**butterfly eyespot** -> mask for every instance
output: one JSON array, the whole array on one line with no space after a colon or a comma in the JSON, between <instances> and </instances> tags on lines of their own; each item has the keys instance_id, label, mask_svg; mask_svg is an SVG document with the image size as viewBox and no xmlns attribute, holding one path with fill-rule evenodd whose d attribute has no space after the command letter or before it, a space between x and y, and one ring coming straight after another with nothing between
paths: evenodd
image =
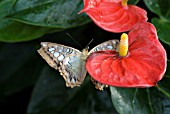
<instances>
[{"instance_id":1,"label":"butterfly eyespot","mask_svg":"<svg viewBox=\"0 0 170 114\"><path fill-rule=\"evenodd\" d=\"M54 55L54 57L58 57L60 54L57 52L55 52Z\"/></svg>"},{"instance_id":2,"label":"butterfly eyespot","mask_svg":"<svg viewBox=\"0 0 170 114\"><path fill-rule=\"evenodd\" d=\"M50 52L55 50L56 49L52 47L47 50Z\"/></svg>"},{"instance_id":3,"label":"butterfly eyespot","mask_svg":"<svg viewBox=\"0 0 170 114\"><path fill-rule=\"evenodd\" d=\"M58 52L62 52L62 49L59 49Z\"/></svg>"},{"instance_id":4,"label":"butterfly eyespot","mask_svg":"<svg viewBox=\"0 0 170 114\"><path fill-rule=\"evenodd\" d=\"M109 50L113 49L113 47L109 45L108 44L107 49L111 49Z\"/></svg>"},{"instance_id":5,"label":"butterfly eyespot","mask_svg":"<svg viewBox=\"0 0 170 114\"><path fill-rule=\"evenodd\" d=\"M60 55L58 58L59 61L62 61L64 59L64 55Z\"/></svg>"},{"instance_id":6,"label":"butterfly eyespot","mask_svg":"<svg viewBox=\"0 0 170 114\"><path fill-rule=\"evenodd\" d=\"M68 58L70 57L66 57L63 61L64 66L65 65L68 65L71 66L68 64L70 59Z\"/></svg>"}]
</instances>

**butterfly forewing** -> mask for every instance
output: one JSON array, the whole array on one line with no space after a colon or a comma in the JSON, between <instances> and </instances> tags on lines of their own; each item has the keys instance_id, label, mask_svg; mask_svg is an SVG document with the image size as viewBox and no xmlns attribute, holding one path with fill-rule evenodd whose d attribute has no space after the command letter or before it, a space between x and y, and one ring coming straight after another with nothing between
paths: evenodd
<instances>
[{"instance_id":1,"label":"butterfly forewing","mask_svg":"<svg viewBox=\"0 0 170 114\"><path fill-rule=\"evenodd\" d=\"M63 77L66 82L66 86L68 87L72 87L79 86L83 81L86 75L85 62L87 55L86 55L78 50L70 47L55 43L46 42L42 42L41 44L42 46L38 51L41 56L43 57L50 66L58 70Z\"/></svg>"},{"instance_id":2,"label":"butterfly forewing","mask_svg":"<svg viewBox=\"0 0 170 114\"><path fill-rule=\"evenodd\" d=\"M107 41L96 46L92 49L90 51L88 54L89 55L94 52L98 51L107 50L118 50L118 48L119 40L110 40L108 41ZM97 81L92 78L91 79L92 81L95 86L96 89L103 90L104 87L106 87L108 86Z\"/></svg>"},{"instance_id":3,"label":"butterfly forewing","mask_svg":"<svg viewBox=\"0 0 170 114\"><path fill-rule=\"evenodd\" d=\"M117 50L118 48L119 40L111 40L104 42L96 46L92 49L90 50L89 54L90 54L97 51L108 50Z\"/></svg>"}]
</instances>

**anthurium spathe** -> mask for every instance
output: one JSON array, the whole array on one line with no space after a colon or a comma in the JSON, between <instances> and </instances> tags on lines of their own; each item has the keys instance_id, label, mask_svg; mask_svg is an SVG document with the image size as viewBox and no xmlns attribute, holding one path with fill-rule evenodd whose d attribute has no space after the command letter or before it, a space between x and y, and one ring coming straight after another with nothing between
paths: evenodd
<instances>
[{"instance_id":1,"label":"anthurium spathe","mask_svg":"<svg viewBox=\"0 0 170 114\"><path fill-rule=\"evenodd\" d=\"M90 75L96 80L104 84L105 84L113 86L126 87L146 87L155 86L159 80L161 80L165 72L166 66L166 53L163 47L159 41L157 35L155 27L151 24L147 22L144 23L139 25L135 27L127 34L122 34L119 46L119 48L117 51L113 50L109 51L110 50L96 52L91 54L88 58L86 64L86 68ZM128 39L129 36L129 41Z\"/></svg>"},{"instance_id":2,"label":"anthurium spathe","mask_svg":"<svg viewBox=\"0 0 170 114\"><path fill-rule=\"evenodd\" d=\"M146 22L148 18L147 17L147 12L144 10L136 6L132 5L127 5L127 0L84 0L84 8L80 13L82 12L86 12L97 25L103 29L108 31L118 33L116 32L121 32L128 31L136 25L143 22Z\"/></svg>"}]
</instances>

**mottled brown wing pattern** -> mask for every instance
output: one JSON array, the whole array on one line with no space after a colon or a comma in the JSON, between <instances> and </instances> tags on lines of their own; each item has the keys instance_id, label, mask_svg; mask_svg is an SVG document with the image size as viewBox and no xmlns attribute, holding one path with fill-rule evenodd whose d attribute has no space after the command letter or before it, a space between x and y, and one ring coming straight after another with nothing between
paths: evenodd
<instances>
[{"instance_id":1,"label":"mottled brown wing pattern","mask_svg":"<svg viewBox=\"0 0 170 114\"><path fill-rule=\"evenodd\" d=\"M66 83L66 86L72 88L76 86L80 86L80 85L83 81L85 77L87 72L84 66L85 66L85 61L87 57L88 56L78 50L70 47L55 43L46 42L42 42L41 45L42 46L38 51L38 52L46 61L49 65L57 70L59 70L60 74L62 75Z\"/></svg>"}]
</instances>

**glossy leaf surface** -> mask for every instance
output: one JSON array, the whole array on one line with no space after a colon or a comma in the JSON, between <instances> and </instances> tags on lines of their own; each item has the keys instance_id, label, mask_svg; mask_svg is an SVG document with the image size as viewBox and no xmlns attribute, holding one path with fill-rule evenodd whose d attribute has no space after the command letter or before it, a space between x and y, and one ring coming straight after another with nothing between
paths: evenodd
<instances>
[{"instance_id":1,"label":"glossy leaf surface","mask_svg":"<svg viewBox=\"0 0 170 114\"><path fill-rule=\"evenodd\" d=\"M113 104L117 111L121 114L169 114L170 109L169 104L170 106L169 99L170 98L168 98L162 94L155 88L137 89L138 88L126 88L110 87L111 92L111 96Z\"/></svg>"},{"instance_id":2,"label":"glossy leaf surface","mask_svg":"<svg viewBox=\"0 0 170 114\"><path fill-rule=\"evenodd\" d=\"M90 22L89 18L85 15L79 15L77 14L80 10L81 9L83 4L82 0L73 0L69 1L57 0L30 0L18 0L13 7L13 10L11 14L9 17L20 22L26 23L28 24L46 27L55 28L70 28L80 26Z\"/></svg>"},{"instance_id":3,"label":"glossy leaf surface","mask_svg":"<svg viewBox=\"0 0 170 114\"><path fill-rule=\"evenodd\" d=\"M0 1L0 20L1 18L0 23L0 41L7 42L16 42L27 41L38 38L46 33L50 32L55 30L50 28L33 26L17 22L7 19L6 17L9 13L10 12L15 1L16 0L7 0L3 1ZM56 31L60 31L61 29L57 30L54 31Z\"/></svg>"},{"instance_id":4,"label":"glossy leaf surface","mask_svg":"<svg viewBox=\"0 0 170 114\"><path fill-rule=\"evenodd\" d=\"M61 31L62 29L55 30L50 28L41 27L33 26L17 22L6 19L4 19L0 21L0 41L7 42L16 42L29 41L35 39L36 39L42 36L46 33L49 33L53 31Z\"/></svg>"},{"instance_id":5,"label":"glossy leaf surface","mask_svg":"<svg viewBox=\"0 0 170 114\"><path fill-rule=\"evenodd\" d=\"M144 2L149 9L151 11L156 14L161 18L164 20L169 21L170 21L170 9L169 4L170 6L170 1L168 0L163 0L165 1L159 0L144 0Z\"/></svg>"},{"instance_id":6,"label":"glossy leaf surface","mask_svg":"<svg viewBox=\"0 0 170 114\"><path fill-rule=\"evenodd\" d=\"M155 18L153 18L152 21L153 25L154 24L158 31L158 35L160 40L166 44L170 46L170 40L169 36L170 30L170 22L167 22L161 19Z\"/></svg>"},{"instance_id":7,"label":"glossy leaf surface","mask_svg":"<svg viewBox=\"0 0 170 114\"><path fill-rule=\"evenodd\" d=\"M99 82L113 86L128 87L146 87L155 86L159 80L161 80L165 72L166 66L166 53L164 49L158 40L156 31L155 27L151 24L146 22L147 23L143 23L138 26L134 27L128 34L129 38L129 48L128 55L125 57L120 57L116 51L101 51L94 53L93 53L88 57L86 65L86 68L90 75Z\"/></svg>"},{"instance_id":8,"label":"glossy leaf surface","mask_svg":"<svg viewBox=\"0 0 170 114\"><path fill-rule=\"evenodd\" d=\"M84 9L80 12L86 12L95 23L100 27L105 30L112 32L122 32L131 30L134 26L140 23L148 21L147 20L147 15L146 11L138 7L133 5L129 5L125 7L122 6L120 0L104 0L100 1L94 0L84 0Z\"/></svg>"},{"instance_id":9,"label":"glossy leaf surface","mask_svg":"<svg viewBox=\"0 0 170 114\"><path fill-rule=\"evenodd\" d=\"M79 0L80 1L76 0L74 7L72 6L74 1L67 1L57 0L59 1L53 0L45 0L41 1L37 0L2 0L0 3L0 41L7 42L15 42L28 41L39 38L45 34L50 33L62 31L64 29L75 27L88 23L91 20L85 15L81 15L81 16L76 13L80 11L80 10L83 5L83 2ZM64 13L66 15L63 15L63 11Z\"/></svg>"}]
</instances>

